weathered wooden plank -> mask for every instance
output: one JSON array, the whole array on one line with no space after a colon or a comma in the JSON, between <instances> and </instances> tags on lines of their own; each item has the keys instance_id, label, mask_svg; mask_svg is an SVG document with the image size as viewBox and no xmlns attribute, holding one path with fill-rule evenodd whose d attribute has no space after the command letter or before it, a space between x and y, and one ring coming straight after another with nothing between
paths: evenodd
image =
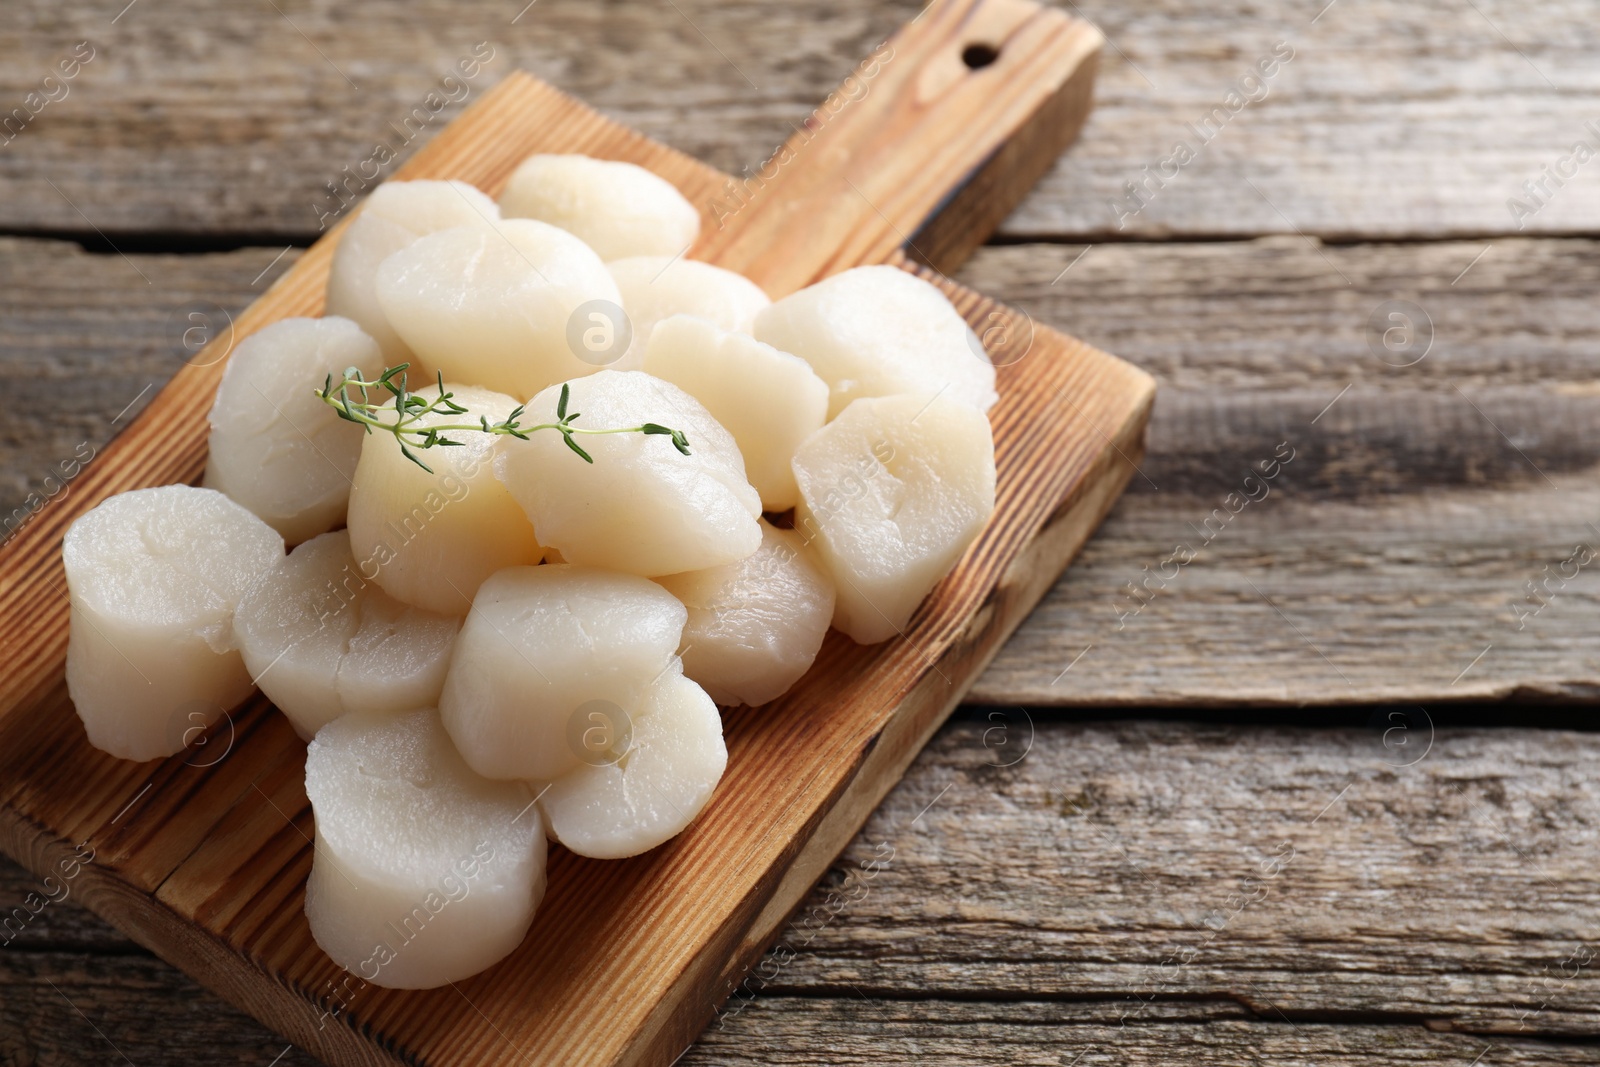
<instances>
[{"instance_id":1,"label":"weathered wooden plank","mask_svg":"<svg viewBox=\"0 0 1600 1067\"><path fill-rule=\"evenodd\" d=\"M1144 608L1127 597L1126 582L1141 582L1180 546L1201 544L1189 524L1203 522L1221 502L1142 495L1128 499L993 665L971 698L990 703L1222 705L1448 701L1466 699L1593 700L1600 687L1593 623L1600 596L1591 566L1568 583L1553 579L1542 610L1526 588L1597 545L1592 523L1600 508L1600 493L1591 481L1560 477L1552 487L1351 502L1276 500L1256 514L1245 513L1163 588L1153 581ZM1520 631L1516 612L1537 612Z\"/></svg>"},{"instance_id":2,"label":"weathered wooden plank","mask_svg":"<svg viewBox=\"0 0 1600 1067\"><path fill-rule=\"evenodd\" d=\"M1581 697L1596 691L1600 654L1588 626L1599 590L1591 565L1562 589L1551 579L1543 608L1519 629L1514 606L1530 612L1526 583L1558 570L1579 543L1600 547L1600 491L1591 474L1600 454L1600 319L1591 296L1600 284L1600 245L1577 239L1316 248L1277 238L1234 243L985 248L960 278L1137 362L1162 379L1143 472L1071 571L981 677L972 697L990 703L1313 702L1506 696ZM180 364L173 310L206 300L235 312L300 254L292 249L252 286L282 247L193 256L131 256L141 275L117 255L89 256L64 243L0 240L0 359L25 406L0 423L0 515L8 514L85 441L98 448L112 431L111 416ZM1297 451L1264 500L1247 506L1187 565L1136 614L1125 586L1159 570L1179 542L1199 548L1207 518L1283 440ZM1372 309L1389 298L1415 300L1432 314L1436 339L1426 358L1408 368L1384 364L1368 346Z\"/></svg>"},{"instance_id":3,"label":"weathered wooden plank","mask_svg":"<svg viewBox=\"0 0 1600 1067\"><path fill-rule=\"evenodd\" d=\"M1125 353L1162 380L1142 474L1084 555L993 664L971 699L1023 703L1305 703L1482 698L1592 699L1600 690L1600 654L1592 639L1600 554L1600 326L1591 295L1600 279L1593 242L1506 241L1392 246L1313 247L1295 237L1245 243L1104 246L1089 250L1035 246L987 250L961 276L1048 321ZM1398 299L1422 308L1410 350L1385 350L1383 306ZM1295 456L1268 485L1246 480L1253 465L1281 451Z\"/></svg>"},{"instance_id":4,"label":"weathered wooden plank","mask_svg":"<svg viewBox=\"0 0 1600 1067\"><path fill-rule=\"evenodd\" d=\"M1136 5L1086 0L1078 6L1111 40L1093 119L1081 143L1009 223L1019 234L1116 235L1144 238L1301 232L1343 239L1593 232L1600 223L1599 168L1573 160L1571 149L1580 140L1600 154L1600 126L1590 102L1599 83L1600 22L1594 0L1545 0L1534 7L1509 0L1402 2L1378 0L1284 0L1248 5L1151 0ZM1546 179L1545 167L1560 168L1567 178L1532 200L1521 183ZM1145 185L1143 206L1126 198L1128 182ZM1528 207L1520 216L1507 203L1516 196Z\"/></svg>"},{"instance_id":5,"label":"weathered wooden plank","mask_svg":"<svg viewBox=\"0 0 1600 1067\"><path fill-rule=\"evenodd\" d=\"M1537 1067L1595 1063L1594 1048L1519 1037L1490 1040L1474 1036L1436 1033L1411 1025L1294 1023L1229 1016L1227 1009L1168 1007L1147 1025L1123 1028L1106 1006L1030 1002L866 1001L847 994L820 998L774 998L723 1030L710 1032L678 1062L684 1065L873 1065L891 1062L942 1065L1052 1065L1140 1067L1178 1063L1232 1067L1241 1063L1332 1063L1350 1067L1392 1067L1420 1063L1471 1064L1480 1053L1484 1064ZM318 1061L207 997L175 973L148 973L164 966L153 961L97 960L77 966L65 961L7 976L7 988L29 1021L13 1035L0 1030L0 1050L10 1063L73 1067L119 1062L118 1049L141 1067L202 1063L309 1067Z\"/></svg>"},{"instance_id":6,"label":"weathered wooden plank","mask_svg":"<svg viewBox=\"0 0 1600 1067\"><path fill-rule=\"evenodd\" d=\"M1113 1005L1038 1002L878 1001L845 994L814 998L773 998L706 1035L678 1062L685 1064L868 1065L889 1061L935 1064L1059 1065L1142 1067L1180 1062L1231 1067L1240 1063L1334 1063L1351 1067L1390 1067L1418 1063L1470 1064L1481 1052L1485 1064L1537 1067L1595 1063L1595 1049L1520 1036L1494 1039L1434 1032L1412 1025L1334 1025L1253 1018L1233 1004L1165 1005L1143 1025L1122 1027ZM0 1016L0 1053L7 1063L73 1067L120 1062L119 1051L141 1067L202 1063L309 1067L318 1061L231 1010L158 961L136 958L37 957L22 961L0 957L0 974L8 993L5 1016Z\"/></svg>"},{"instance_id":7,"label":"weathered wooden plank","mask_svg":"<svg viewBox=\"0 0 1600 1067\"><path fill-rule=\"evenodd\" d=\"M941 1062L1110 1063L1231 1062L1468 1063L1490 1045L1484 1063L1595 1063L1595 1047L1560 1042L1600 1037L1594 970L1600 898L1594 891L1600 817L1600 736L1559 731L1455 728L1379 713L1367 728L1148 722L1100 723L972 708L943 729L787 925L774 951L743 980L684 1063L864 1062L873 1055ZM141 1065L185 1062L194 1051L177 1029L203 1023L223 1062L267 1062L284 1046L68 902L51 905L0 956L0 1048L62 1049L56 1062L105 1062L105 1046L79 1010ZM18 902L38 881L0 860L0 903Z\"/></svg>"},{"instance_id":8,"label":"weathered wooden plank","mask_svg":"<svg viewBox=\"0 0 1600 1067\"><path fill-rule=\"evenodd\" d=\"M1115 1015L1074 1004L982 1003L936 1000L884 1003L840 995L816 1000L783 1000L727 1033L709 1037L680 1061L687 1067L714 1064L764 1064L844 1067L888 1062L945 1065L1001 1065L1023 1067L1164 1067L1176 1063L1206 1067L1236 1067L1241 1064L1336 1064L1354 1067L1427 1063L1469 1065L1483 1053L1483 1064L1533 1065L1593 1064L1595 1049L1522 1039L1489 1042L1481 1038L1436 1033L1410 1026L1295 1024L1264 1020L1226 1020L1199 1025L1187 1018L1201 1013L1178 1009L1168 1018L1137 1028L1121 1028Z\"/></svg>"},{"instance_id":9,"label":"weathered wooden plank","mask_svg":"<svg viewBox=\"0 0 1600 1067\"><path fill-rule=\"evenodd\" d=\"M774 1000L722 1032L709 1034L680 1061L685 1067L718 1064L766 1064L826 1067L891 1063L1041 1067L1143 1067L1331 1064L1347 1067L1397 1067L1402 1064L1448 1064L1468 1067L1474 1062L1532 1067L1596 1063L1596 1049L1523 1038L1494 1039L1431 1032L1420 1027L1286 1022L1280 1019L1230 1018L1226 1006L1168 1006L1146 1025L1121 1027L1117 1014L1100 1005L922 999L884 1003L844 993L821 998Z\"/></svg>"},{"instance_id":10,"label":"weathered wooden plank","mask_svg":"<svg viewBox=\"0 0 1600 1067\"><path fill-rule=\"evenodd\" d=\"M328 183L371 157L379 141L406 156L460 106L456 102L396 132L431 91L472 98L515 67L529 69L643 131L733 174L752 172L813 112L820 87L834 85L917 6L910 0L793 5L770 0L680 0L672 5L505 4L495 0L380 0L344 9L304 0L269 5L215 5L196 0L137 5L127 12L27 0L0 34L0 111L21 106L78 39L93 41L97 56L0 151L0 230L315 234ZM1013 237L1244 235L1298 231L1335 236L1420 236L1584 232L1600 229L1595 166L1561 162L1580 139L1600 148L1591 101L1600 83L1596 0L1545 0L1534 19L1514 0L1415 3L1369 0L1323 2L1281 0L1242 7L1213 0L1154 0L1136 5L1086 0L1074 6L1109 34L1095 113L1083 139L1006 225ZM1112 206L1147 165L1158 170L1182 139L1197 153L1129 216ZM1266 81L1246 83L1235 114L1226 98L1282 40L1295 51ZM495 51L476 77L443 87L439 79L481 41ZM1521 187L1557 166L1574 175L1537 205ZM1516 196L1535 211L1519 220L1507 205ZM1206 142L1191 131L1219 108Z\"/></svg>"},{"instance_id":11,"label":"weathered wooden plank","mask_svg":"<svg viewBox=\"0 0 1600 1067\"><path fill-rule=\"evenodd\" d=\"M1367 730L1136 721L1110 724L1050 721L1013 709L992 709L948 726L911 775L882 805L841 860L835 901L812 904L777 946L778 981L750 980L743 991L759 1006L767 990L892 997L898 991L974 1000L1119 998L1130 1027L1173 999L1237 1001L1262 1018L1381 1020L1492 1034L1545 1033L1600 1035L1594 936L1600 922L1594 826L1600 819L1600 737L1569 732L1446 728L1418 712L1377 714Z\"/></svg>"},{"instance_id":12,"label":"weathered wooden plank","mask_svg":"<svg viewBox=\"0 0 1600 1067\"><path fill-rule=\"evenodd\" d=\"M0 1062L19 1067L48 1064L54 1067L130 1063L145 1067L194 1063L236 1065L240 1067L313 1067L317 1061L198 986L177 970L144 953L114 956L0 950Z\"/></svg>"},{"instance_id":13,"label":"weathered wooden plank","mask_svg":"<svg viewBox=\"0 0 1600 1067\"><path fill-rule=\"evenodd\" d=\"M78 39L89 39L98 50L58 103L49 103L0 154L0 228L85 231L315 234L330 199L327 182L341 182L384 144L402 161L488 88L518 68L543 77L633 127L733 174L755 170L882 39L917 12L915 3L797 8L773 3L724 4L693 0L672 6L545 3L530 7L479 0L383 0L356 10L292 0L255 9L221 9L198 0L135 7L111 25L111 12L32 1L0 39L0 100L20 104ZM486 55L473 77L463 77L457 63ZM373 164L387 177L398 163Z\"/></svg>"}]
</instances>

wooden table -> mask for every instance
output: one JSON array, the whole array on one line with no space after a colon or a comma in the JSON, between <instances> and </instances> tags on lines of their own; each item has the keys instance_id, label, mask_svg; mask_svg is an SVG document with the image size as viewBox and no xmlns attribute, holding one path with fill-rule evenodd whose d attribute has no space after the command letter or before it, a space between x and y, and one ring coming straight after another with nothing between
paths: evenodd
<instances>
[{"instance_id":1,"label":"wooden table","mask_svg":"<svg viewBox=\"0 0 1600 1067\"><path fill-rule=\"evenodd\" d=\"M959 279L1146 368L1161 378L1147 461L1113 516L806 904L781 942L682 1063L1116 1063L1600 1063L1600 739L1583 731L1600 686L1600 243L1600 162L1572 155L1580 140L1600 151L1600 3L1489 0L1280 2L1245 7L1213 0L1084 1L1079 10L1108 33L1096 111L1081 140ZM913 13L910 3L647 2L374 0L365 3L19 0L0 29L0 119L87 38L94 56L0 147L0 346L10 394L0 425L0 503L9 514L58 467L99 447L181 362L181 330L247 304L313 240L326 191L483 40L495 51L468 96L525 67L635 126L731 172L756 165L878 39ZM312 1062L68 901L51 904L0 950L0 1064ZM0 910L40 888L16 866L0 862ZM1252 461L1292 455L1268 486L1245 482Z\"/></svg>"}]
</instances>

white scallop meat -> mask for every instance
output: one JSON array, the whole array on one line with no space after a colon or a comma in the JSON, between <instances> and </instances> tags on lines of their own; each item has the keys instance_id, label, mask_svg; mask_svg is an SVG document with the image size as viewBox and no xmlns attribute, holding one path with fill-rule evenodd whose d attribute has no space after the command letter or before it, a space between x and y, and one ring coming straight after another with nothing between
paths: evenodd
<instances>
[{"instance_id":1,"label":"white scallop meat","mask_svg":"<svg viewBox=\"0 0 1600 1067\"><path fill-rule=\"evenodd\" d=\"M362 439L361 427L345 420L315 395L330 374L337 381L351 366L375 377L383 361L378 345L353 322L343 317L281 319L243 340L229 358L210 413L209 451L204 484L223 492L261 517L293 545L343 524Z\"/></svg>"},{"instance_id":2,"label":"white scallop meat","mask_svg":"<svg viewBox=\"0 0 1600 1067\"><path fill-rule=\"evenodd\" d=\"M538 154L526 158L512 174L499 201L504 216L538 219L571 232L591 246L606 261L644 255L675 256L688 249L700 230L700 214L672 183L635 164L576 155Z\"/></svg>"},{"instance_id":3,"label":"white scallop meat","mask_svg":"<svg viewBox=\"0 0 1600 1067\"><path fill-rule=\"evenodd\" d=\"M283 538L245 508L215 490L172 484L110 496L72 523L65 536L62 551L71 610L66 665L67 689L92 745L120 758L142 761L176 754L254 689L233 638L233 611L250 586L284 557Z\"/></svg>"},{"instance_id":4,"label":"white scallop meat","mask_svg":"<svg viewBox=\"0 0 1600 1067\"><path fill-rule=\"evenodd\" d=\"M308 740L325 724L348 713L391 714L437 704L460 619L426 611L393 599L356 562L346 530L327 533L299 546L257 581L241 601L234 615L234 632L247 668L258 686L288 718L302 738Z\"/></svg>"},{"instance_id":5,"label":"white scallop meat","mask_svg":"<svg viewBox=\"0 0 1600 1067\"><path fill-rule=\"evenodd\" d=\"M740 274L713 265L679 256L635 256L606 263L616 283L631 326L631 344L623 359L610 365L613 370L639 369L655 325L673 315L692 315L732 331L750 334L756 314L772 302L760 287Z\"/></svg>"},{"instance_id":6,"label":"white scallop meat","mask_svg":"<svg viewBox=\"0 0 1600 1067\"><path fill-rule=\"evenodd\" d=\"M908 272L886 264L848 270L781 299L757 315L753 333L758 339L806 360L831 389L829 417L834 418L855 399L904 393L939 394L986 411L996 402L995 371L980 341L940 289Z\"/></svg>"},{"instance_id":7,"label":"white scallop meat","mask_svg":"<svg viewBox=\"0 0 1600 1067\"><path fill-rule=\"evenodd\" d=\"M592 457L592 464L572 451L555 431L534 432L527 441L502 437L495 469L532 521L540 543L557 550L570 563L653 576L715 566L748 556L760 546L760 496L747 482L742 456L732 436L693 398L674 385L636 371L606 371L571 381L567 413L579 415L571 425L594 430L627 429L654 423L686 433L690 454L682 455L668 436L635 432L577 435L575 441ZM561 386L552 386L528 402L527 424L557 422Z\"/></svg>"},{"instance_id":8,"label":"white scallop meat","mask_svg":"<svg viewBox=\"0 0 1600 1067\"><path fill-rule=\"evenodd\" d=\"M992 434L987 418L972 406L940 396L903 395L858 400L803 445L793 462L802 498L795 514L795 529L814 547L833 578L837 592L834 626L859 643L871 644L901 634L918 606L981 531L995 504L995 469Z\"/></svg>"},{"instance_id":9,"label":"white scallop meat","mask_svg":"<svg viewBox=\"0 0 1600 1067\"><path fill-rule=\"evenodd\" d=\"M366 981L387 988L432 989L479 973L511 953L525 937L546 888L546 834L531 791L522 783L489 781L474 774L457 754L434 709L426 708L394 716L349 715L325 726L307 748L306 789L315 817L314 859L306 887L305 909L313 937L334 962Z\"/></svg>"},{"instance_id":10,"label":"white scallop meat","mask_svg":"<svg viewBox=\"0 0 1600 1067\"><path fill-rule=\"evenodd\" d=\"M377 272L383 261L421 237L447 228L491 224L500 218L500 210L493 200L473 186L461 181L386 181L371 193L341 235L330 266L325 312L351 319L377 341L389 366L416 358L389 321L377 296ZM416 367L415 381L426 378L420 366Z\"/></svg>"},{"instance_id":11,"label":"white scallop meat","mask_svg":"<svg viewBox=\"0 0 1600 1067\"><path fill-rule=\"evenodd\" d=\"M835 612L834 584L797 532L775 528L762 521L763 547L747 559L715 568L664 577L657 581L687 606L688 616L680 652L685 675L699 683L718 704L760 706L786 693L814 662Z\"/></svg>"},{"instance_id":12,"label":"white scallop meat","mask_svg":"<svg viewBox=\"0 0 1600 1067\"><path fill-rule=\"evenodd\" d=\"M726 330L706 320L680 314L657 325L646 351L644 371L678 386L697 400L735 438L750 482L759 493L764 511L783 512L798 503L798 489L790 464L800 444L825 423L829 389L804 361L744 334Z\"/></svg>"},{"instance_id":13,"label":"white scallop meat","mask_svg":"<svg viewBox=\"0 0 1600 1067\"><path fill-rule=\"evenodd\" d=\"M600 258L580 240L562 229L532 219L514 218L490 224L458 227L427 235L384 260L377 274L377 296L386 316L401 338L433 372L442 372L445 379L526 398L550 384L595 370L596 365L573 339L573 324L583 322L582 307L600 300L605 314L620 306L620 294Z\"/></svg>"},{"instance_id":14,"label":"white scallop meat","mask_svg":"<svg viewBox=\"0 0 1600 1067\"><path fill-rule=\"evenodd\" d=\"M392 434L376 432L363 438L347 516L352 549L364 573L371 572L386 592L404 602L441 614L466 615L478 586L493 573L507 567L537 563L543 554L532 526L516 500L494 474L495 438L467 429L445 433L460 445L415 451L432 473L406 458ZM455 403L469 410L465 415L431 414L416 421L416 427L503 421L518 404L513 398L489 390L446 383ZM437 385L417 392L430 401L438 396ZM383 420L394 420L392 408Z\"/></svg>"},{"instance_id":15,"label":"white scallop meat","mask_svg":"<svg viewBox=\"0 0 1600 1067\"><path fill-rule=\"evenodd\" d=\"M565 564L504 569L484 583L458 637L440 703L444 723L466 760L479 773L493 778L552 779L579 765L585 756L583 737L590 715L632 714L648 687L675 662L687 610L660 586L639 577Z\"/></svg>"}]
</instances>

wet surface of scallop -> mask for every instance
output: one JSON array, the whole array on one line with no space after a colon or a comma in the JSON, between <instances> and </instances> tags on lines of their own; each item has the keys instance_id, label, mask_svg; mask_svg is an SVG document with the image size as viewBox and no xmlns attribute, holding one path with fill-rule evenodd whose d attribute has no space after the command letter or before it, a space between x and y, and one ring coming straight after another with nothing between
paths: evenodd
<instances>
[{"instance_id":1,"label":"wet surface of scallop","mask_svg":"<svg viewBox=\"0 0 1600 1067\"><path fill-rule=\"evenodd\" d=\"M836 604L833 582L794 531L776 529L762 521L763 547L747 559L712 569L664 577L657 581L687 606L688 614L681 650L684 674L701 685L718 704L759 706L782 695L811 667L831 622Z\"/></svg>"},{"instance_id":2,"label":"wet surface of scallop","mask_svg":"<svg viewBox=\"0 0 1600 1067\"><path fill-rule=\"evenodd\" d=\"M658 325L645 352L644 371L678 386L701 402L718 422L732 434L739 448L749 480L759 493L764 511L781 512L795 506L800 495L790 464L800 444L823 425L828 407L828 387L804 361L740 333L727 331L704 319L675 315Z\"/></svg>"},{"instance_id":3,"label":"wet surface of scallop","mask_svg":"<svg viewBox=\"0 0 1600 1067\"><path fill-rule=\"evenodd\" d=\"M204 484L223 492L258 515L294 545L342 524L363 436L360 427L343 419L314 394L330 374L337 380L350 366L375 376L381 369L382 356L376 343L347 318L284 318L241 341L228 360L210 415L210 448Z\"/></svg>"},{"instance_id":4,"label":"wet surface of scallop","mask_svg":"<svg viewBox=\"0 0 1600 1067\"><path fill-rule=\"evenodd\" d=\"M391 716L350 715L324 727L306 750L306 789L316 820L314 859L306 890L306 912L314 939L334 962L374 985L393 988L432 988L481 972L514 950L524 937L545 891L546 835L531 792L524 783L488 781L471 772L456 751L432 708Z\"/></svg>"},{"instance_id":5,"label":"wet surface of scallop","mask_svg":"<svg viewBox=\"0 0 1600 1067\"><path fill-rule=\"evenodd\" d=\"M321 727L347 713L391 714L437 704L460 620L404 604L387 595L355 561L346 531L336 531L303 543L253 585L234 614L234 631L249 673L268 698L283 711L303 739L310 739Z\"/></svg>"},{"instance_id":6,"label":"wet surface of scallop","mask_svg":"<svg viewBox=\"0 0 1600 1067\"><path fill-rule=\"evenodd\" d=\"M579 765L584 750L572 740L574 728L581 735L582 706L599 700L631 714L649 685L673 664L687 610L660 586L642 578L569 565L505 569L484 583L457 640L440 705L445 724L469 764L482 775L499 778L550 779Z\"/></svg>"},{"instance_id":7,"label":"wet surface of scallop","mask_svg":"<svg viewBox=\"0 0 1600 1067\"><path fill-rule=\"evenodd\" d=\"M458 226L480 225L500 219L498 206L479 190L463 181L385 181L367 197L356 216L342 235L331 262L325 312L353 320L378 343L389 366L415 358L412 352L396 333L378 299L376 287L378 268L385 259L427 234Z\"/></svg>"},{"instance_id":8,"label":"wet surface of scallop","mask_svg":"<svg viewBox=\"0 0 1600 1067\"><path fill-rule=\"evenodd\" d=\"M570 382L569 412L582 414L573 425L607 430L655 422L686 433L691 453L683 456L667 436L630 433L578 436L577 441L593 458L592 464L572 452L554 431L535 432L529 440L501 439L495 470L531 519L541 543L559 551L567 562L650 576L715 566L746 557L759 547L760 495L747 483L743 461L733 437L698 402L677 387L640 372L605 371ZM552 386L528 403L529 424L555 421L560 389Z\"/></svg>"},{"instance_id":9,"label":"wet surface of scallop","mask_svg":"<svg viewBox=\"0 0 1600 1067\"><path fill-rule=\"evenodd\" d=\"M144 761L177 753L202 729L245 698L254 688L232 636L234 610L249 587L283 557L283 539L252 513L215 490L174 485L128 492L109 498L75 521L64 536L63 557L72 611L65 672L69 693L93 745L121 758Z\"/></svg>"},{"instance_id":10,"label":"wet surface of scallop","mask_svg":"<svg viewBox=\"0 0 1600 1067\"><path fill-rule=\"evenodd\" d=\"M802 446L793 464L803 498L795 513L795 528L817 551L837 586L834 625L859 643L875 643L900 634L927 593L946 574L989 519L995 503L995 470L992 435L986 416L969 405L943 398L906 395L859 400Z\"/></svg>"},{"instance_id":11,"label":"wet surface of scallop","mask_svg":"<svg viewBox=\"0 0 1600 1067\"><path fill-rule=\"evenodd\" d=\"M605 859L625 858L658 846L684 830L707 804L726 766L727 756L720 718L713 700L697 685L673 669L656 680L628 724L628 740L615 757L586 763L544 787L539 803L557 840L579 855Z\"/></svg>"},{"instance_id":12,"label":"wet surface of scallop","mask_svg":"<svg viewBox=\"0 0 1600 1067\"><path fill-rule=\"evenodd\" d=\"M927 282L899 268L885 265L854 268L790 295L757 314L754 333L758 339L805 359L832 390L829 417L835 417L855 399L908 393L939 394L986 411L997 399L994 370L979 340L942 292Z\"/></svg>"},{"instance_id":13,"label":"wet surface of scallop","mask_svg":"<svg viewBox=\"0 0 1600 1067\"><path fill-rule=\"evenodd\" d=\"M461 442L460 447L434 447L421 453L433 474L404 457L392 435L379 433L364 436L347 514L352 550L360 564L392 597L441 614L466 615L479 584L501 568L537 563L542 552L528 518L493 471L495 438L479 432L457 431L446 435ZM484 389L446 384L456 403L469 409L466 415L431 414L415 424L420 427L453 423L501 422L517 405L513 398ZM430 400L438 395L436 386L417 391Z\"/></svg>"},{"instance_id":14,"label":"wet surface of scallop","mask_svg":"<svg viewBox=\"0 0 1600 1067\"><path fill-rule=\"evenodd\" d=\"M537 219L569 231L591 246L606 261L645 255L676 256L686 251L700 230L700 214L670 182L634 164L575 155L538 154L524 160L510 178L499 202L505 216Z\"/></svg>"},{"instance_id":15,"label":"wet surface of scallop","mask_svg":"<svg viewBox=\"0 0 1600 1067\"><path fill-rule=\"evenodd\" d=\"M377 273L377 296L386 316L400 336L431 370L443 373L445 380L469 383L525 399L550 384L595 370L569 338L569 327L581 306L595 300L617 307L621 296L599 256L579 239L558 227L519 217L485 225L457 227L425 236L385 260Z\"/></svg>"},{"instance_id":16,"label":"wet surface of scallop","mask_svg":"<svg viewBox=\"0 0 1600 1067\"><path fill-rule=\"evenodd\" d=\"M757 313L772 302L758 285L734 272L699 261L669 256L637 256L606 263L618 286L632 330L632 345L623 359L611 365L612 370L639 369L655 325L672 315L693 315L728 330L750 334Z\"/></svg>"}]
</instances>

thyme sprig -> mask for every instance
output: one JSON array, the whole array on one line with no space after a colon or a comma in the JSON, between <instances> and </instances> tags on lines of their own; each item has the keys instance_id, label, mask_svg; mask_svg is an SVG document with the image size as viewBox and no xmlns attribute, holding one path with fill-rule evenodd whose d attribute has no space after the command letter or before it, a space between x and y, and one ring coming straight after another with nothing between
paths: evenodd
<instances>
[{"instance_id":1,"label":"thyme sprig","mask_svg":"<svg viewBox=\"0 0 1600 1067\"><path fill-rule=\"evenodd\" d=\"M556 410L557 422L522 426L525 405L519 405L501 421L492 423L482 414L476 423L467 422L418 425L423 419L435 415L454 416L471 414L467 408L455 402L452 393L445 390L441 374L437 375L438 395L432 399L408 391L406 372L410 363L401 363L385 369L375 381L362 378L360 368L347 367L338 383L329 374L317 395L345 420L362 425L367 433L382 431L394 436L403 455L425 471L435 473L413 452L430 448L460 446L465 443L444 435L457 432L479 432L527 440L532 433L550 429L560 433L569 449L591 464L595 461L574 439L577 434L600 435L627 433L671 436L673 446L683 455L691 454L685 433L653 422L631 427L596 429L573 426L582 413L567 413L571 390L563 383ZM373 391L387 392L390 396L372 400ZM382 413L393 411L394 421L384 421Z\"/></svg>"}]
</instances>

